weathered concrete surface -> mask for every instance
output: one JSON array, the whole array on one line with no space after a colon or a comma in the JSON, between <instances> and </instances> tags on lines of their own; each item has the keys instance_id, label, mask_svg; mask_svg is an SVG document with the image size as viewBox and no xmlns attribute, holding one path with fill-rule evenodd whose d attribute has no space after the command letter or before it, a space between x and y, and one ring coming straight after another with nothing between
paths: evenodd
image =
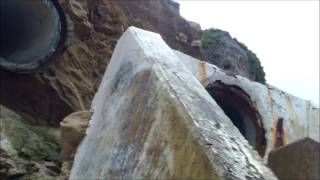
<instances>
[{"instance_id":1,"label":"weathered concrete surface","mask_svg":"<svg viewBox=\"0 0 320 180\"><path fill-rule=\"evenodd\" d=\"M319 142L320 136L319 108L314 105L309 101L307 101L289 94L269 84L265 85L251 81L246 78L239 76L232 76L228 75L215 66L196 59L178 51L175 52L184 64L194 75L201 83L205 87L209 87L218 82L229 86L233 86L239 89L247 95L248 95L252 105L259 117L259 126L265 130L266 148L264 155L264 160L265 162L270 151L277 148L277 142L279 139L279 134L283 145L307 137L309 137ZM277 125L280 119L282 119L281 132L277 132Z\"/></svg>"},{"instance_id":2,"label":"weathered concrete surface","mask_svg":"<svg viewBox=\"0 0 320 180\"><path fill-rule=\"evenodd\" d=\"M123 35L118 42L109 65L92 104L93 115L86 136L77 151L70 179L128 179L132 178L141 179L235 179L275 179L273 173L261 163L259 156L252 148L200 83L182 63L176 55L164 42L159 35L131 27Z\"/></svg>"},{"instance_id":3,"label":"weathered concrete surface","mask_svg":"<svg viewBox=\"0 0 320 180\"><path fill-rule=\"evenodd\" d=\"M317 142L309 138L305 138L298 141L289 144L276 150L271 152L268 159L268 165L279 178L280 179L296 179L315 180L320 179L320 146L319 142Z\"/></svg>"}]
</instances>

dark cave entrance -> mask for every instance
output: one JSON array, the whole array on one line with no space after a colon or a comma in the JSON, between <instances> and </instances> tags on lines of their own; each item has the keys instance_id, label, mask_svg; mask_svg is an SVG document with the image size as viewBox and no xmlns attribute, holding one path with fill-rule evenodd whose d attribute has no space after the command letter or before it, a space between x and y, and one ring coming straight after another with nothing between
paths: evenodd
<instances>
[{"instance_id":1,"label":"dark cave entrance","mask_svg":"<svg viewBox=\"0 0 320 180\"><path fill-rule=\"evenodd\" d=\"M244 92L243 90L236 86L232 85L225 85L220 81L216 81L205 88L215 100L225 113L239 130L241 133L248 141L251 146L256 149L259 154L263 157L265 153L266 148L266 144L265 131L259 114L256 109L254 104L251 100L249 95Z\"/></svg>"}]
</instances>

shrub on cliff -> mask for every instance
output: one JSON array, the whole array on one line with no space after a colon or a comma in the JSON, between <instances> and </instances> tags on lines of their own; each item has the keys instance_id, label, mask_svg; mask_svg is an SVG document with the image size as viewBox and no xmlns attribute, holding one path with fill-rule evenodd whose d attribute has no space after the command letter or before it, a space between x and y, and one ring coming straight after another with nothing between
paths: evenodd
<instances>
[{"instance_id":1,"label":"shrub on cliff","mask_svg":"<svg viewBox=\"0 0 320 180\"><path fill-rule=\"evenodd\" d=\"M242 43L231 37L229 33L225 31L217 29L211 28L203 31L201 37L202 48L208 62L216 65L222 69L227 70L230 74L230 72L244 76L254 81L261 82L259 83L265 84L266 82L265 77L265 73L257 56Z\"/></svg>"},{"instance_id":2,"label":"shrub on cliff","mask_svg":"<svg viewBox=\"0 0 320 180\"><path fill-rule=\"evenodd\" d=\"M256 75L255 76L256 81L265 84L266 82L265 77L265 73L259 59L257 58L256 54L252 52L252 51L247 48L247 46L240 42L235 39L236 41L242 49L243 48L246 52L248 57L249 67L250 74Z\"/></svg>"},{"instance_id":3,"label":"shrub on cliff","mask_svg":"<svg viewBox=\"0 0 320 180\"><path fill-rule=\"evenodd\" d=\"M209 44L212 44L217 42L218 37L215 33L215 32L214 28L209 28L211 29L207 29L203 31L202 32L201 40L202 46L202 47L207 48Z\"/></svg>"}]
</instances>

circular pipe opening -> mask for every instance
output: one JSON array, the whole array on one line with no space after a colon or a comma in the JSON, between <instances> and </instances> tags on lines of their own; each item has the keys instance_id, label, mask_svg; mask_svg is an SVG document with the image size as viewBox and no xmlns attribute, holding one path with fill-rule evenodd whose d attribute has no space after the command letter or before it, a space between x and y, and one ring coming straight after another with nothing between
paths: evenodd
<instances>
[{"instance_id":1,"label":"circular pipe opening","mask_svg":"<svg viewBox=\"0 0 320 180\"><path fill-rule=\"evenodd\" d=\"M0 49L0 65L3 69L16 72L27 72L35 70L41 67L49 62L51 58L64 42L65 40L65 20L61 9L55 0L0 0L0 20L1 24L0 33L1 42Z\"/></svg>"},{"instance_id":2,"label":"circular pipe opening","mask_svg":"<svg viewBox=\"0 0 320 180\"><path fill-rule=\"evenodd\" d=\"M224 85L221 81L217 81L209 85L206 89L213 98L214 98L217 103L225 113L230 119L234 125L238 128L240 132L247 140L251 146L255 148L262 158L265 154L267 142L265 136L265 130L259 114L256 109L254 104L251 100L249 95L245 93L242 89L234 85Z\"/></svg>"}]
</instances>

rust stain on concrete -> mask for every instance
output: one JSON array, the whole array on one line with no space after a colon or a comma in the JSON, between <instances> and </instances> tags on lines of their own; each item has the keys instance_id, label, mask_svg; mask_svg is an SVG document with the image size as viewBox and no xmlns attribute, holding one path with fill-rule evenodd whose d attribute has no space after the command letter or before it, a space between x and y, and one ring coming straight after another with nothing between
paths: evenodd
<instances>
[{"instance_id":1,"label":"rust stain on concrete","mask_svg":"<svg viewBox=\"0 0 320 180\"><path fill-rule=\"evenodd\" d=\"M201 80L203 80L207 79L208 76L207 75L205 64L205 62L199 62L199 72Z\"/></svg>"},{"instance_id":2,"label":"rust stain on concrete","mask_svg":"<svg viewBox=\"0 0 320 180\"><path fill-rule=\"evenodd\" d=\"M273 135L273 148L272 148L273 150L278 148L286 144L287 138L286 139L286 134L283 128L283 118L279 118L277 121L273 121L272 129Z\"/></svg>"}]
</instances>

